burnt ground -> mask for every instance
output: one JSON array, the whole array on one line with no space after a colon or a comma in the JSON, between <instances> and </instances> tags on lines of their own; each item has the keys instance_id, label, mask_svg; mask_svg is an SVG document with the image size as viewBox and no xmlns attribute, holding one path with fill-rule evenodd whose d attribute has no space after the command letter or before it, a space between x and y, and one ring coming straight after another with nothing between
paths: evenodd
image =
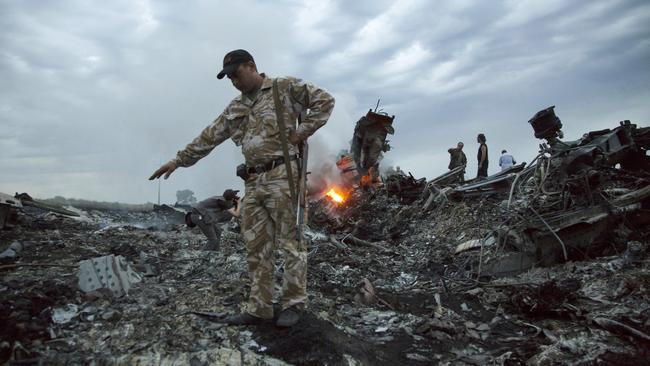
<instances>
[{"instance_id":1,"label":"burnt ground","mask_svg":"<svg viewBox=\"0 0 650 366\"><path fill-rule=\"evenodd\" d=\"M217 316L238 311L248 291L244 249L238 232L225 231L221 253L202 252L203 238L198 231L169 223L161 212L140 212L84 210L78 220L35 211L24 216L20 226L0 232L0 250L17 241L25 247L15 258L4 258L0 264L0 361L7 364L63 364L190 365L216 364L271 365L339 365L520 364L539 365L562 364L647 364L649 360L650 308L650 261L648 257L649 230L637 229L623 238L613 239L609 249L596 256L532 269L521 274L499 279L477 275L483 258L501 254L494 249L453 254L457 245L469 239L480 238L504 219L499 210L500 199L479 199L447 204L431 212L422 212L419 201L407 205L382 193L354 196L345 207L338 207L329 219L320 220L309 229L309 307L298 326L282 330L270 323L255 327L226 327L191 311L205 311ZM108 291L80 292L77 275L79 261L110 254L123 255L144 278L123 297L115 298ZM627 239L639 241L643 246L642 256L633 261L624 261ZM282 271L282 259L278 257L278 279ZM351 232L364 241L351 241Z\"/></svg>"}]
</instances>

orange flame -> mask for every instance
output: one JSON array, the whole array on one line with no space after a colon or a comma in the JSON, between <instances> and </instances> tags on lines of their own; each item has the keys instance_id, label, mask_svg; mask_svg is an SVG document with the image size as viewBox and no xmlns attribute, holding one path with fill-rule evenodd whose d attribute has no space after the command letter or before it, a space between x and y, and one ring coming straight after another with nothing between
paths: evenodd
<instances>
[{"instance_id":1,"label":"orange flame","mask_svg":"<svg viewBox=\"0 0 650 366\"><path fill-rule=\"evenodd\" d=\"M360 186L365 187L370 187L372 184L372 177L369 175L365 175L360 178Z\"/></svg>"},{"instance_id":2,"label":"orange flame","mask_svg":"<svg viewBox=\"0 0 650 366\"><path fill-rule=\"evenodd\" d=\"M326 196L330 197L334 202L339 203L339 204L344 202L345 201L344 197L333 188L331 188L326 194Z\"/></svg>"}]
</instances>

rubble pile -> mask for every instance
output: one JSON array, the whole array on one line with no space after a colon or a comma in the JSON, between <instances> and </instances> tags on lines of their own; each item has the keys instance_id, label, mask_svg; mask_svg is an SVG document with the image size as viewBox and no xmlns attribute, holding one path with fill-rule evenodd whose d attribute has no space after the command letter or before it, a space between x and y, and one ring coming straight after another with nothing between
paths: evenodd
<instances>
[{"instance_id":1,"label":"rubble pile","mask_svg":"<svg viewBox=\"0 0 650 366\"><path fill-rule=\"evenodd\" d=\"M387 177L382 188L342 191L340 203L329 197L312 197L306 236L309 249L309 309L298 325L282 330L270 323L255 327L227 327L211 320L236 311L245 302L249 285L242 235L226 223L220 252L201 251L205 237L178 222L178 212L168 206L140 212L82 209L77 218L41 211L21 212L16 226L0 232L0 250L14 253L0 259L0 323L0 361L10 364L137 364L172 365L191 364L268 365L301 364L364 365L495 364L499 365L602 364L647 364L650 354L650 245L648 171L637 151L647 148L647 131L627 124L608 132L592 133L576 144L556 141L544 148L536 162L509 173L506 190L486 182L493 188L453 197L458 185L437 186L404 174ZM628 155L611 151L613 136L628 136ZM99 270L91 288L78 282L92 276L81 268ZM110 279L127 272L129 281L112 286ZM278 255L276 276L282 278L283 262ZM611 154L602 154L602 142L606 137ZM587 160L577 151L591 151ZM638 162L628 166L630 155Z\"/></svg>"},{"instance_id":2,"label":"rubble pile","mask_svg":"<svg viewBox=\"0 0 650 366\"><path fill-rule=\"evenodd\" d=\"M416 179L410 172L409 175L397 174L387 177L385 184L385 188L388 193L394 196L398 197L400 203L410 204L421 197L426 182L426 178Z\"/></svg>"}]
</instances>

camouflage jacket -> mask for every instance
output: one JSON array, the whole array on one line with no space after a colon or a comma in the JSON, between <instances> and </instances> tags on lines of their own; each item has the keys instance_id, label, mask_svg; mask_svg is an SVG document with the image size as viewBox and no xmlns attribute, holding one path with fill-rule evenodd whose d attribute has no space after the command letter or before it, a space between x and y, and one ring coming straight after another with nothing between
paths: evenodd
<instances>
[{"instance_id":1,"label":"camouflage jacket","mask_svg":"<svg viewBox=\"0 0 650 366\"><path fill-rule=\"evenodd\" d=\"M223 112L190 143L182 150L178 152L174 162L180 167L189 167L207 155L217 146L230 137L237 146L241 146L247 165L253 166L284 155L283 154L273 95L273 79L261 74L264 78L261 88L253 98L243 94L233 99ZM334 98L326 91L302 80L291 77L277 78L280 99L283 106L284 120L287 131L285 135L287 139L291 131L295 130L299 136L306 139L326 123L334 107ZM305 110L310 110L298 128L296 121L299 114ZM297 147L288 142L290 156L297 153Z\"/></svg>"},{"instance_id":2,"label":"camouflage jacket","mask_svg":"<svg viewBox=\"0 0 650 366\"><path fill-rule=\"evenodd\" d=\"M450 162L448 168L451 170L459 166L467 165L467 160L466 156L463 151L457 148L451 148L447 150L450 154Z\"/></svg>"}]
</instances>

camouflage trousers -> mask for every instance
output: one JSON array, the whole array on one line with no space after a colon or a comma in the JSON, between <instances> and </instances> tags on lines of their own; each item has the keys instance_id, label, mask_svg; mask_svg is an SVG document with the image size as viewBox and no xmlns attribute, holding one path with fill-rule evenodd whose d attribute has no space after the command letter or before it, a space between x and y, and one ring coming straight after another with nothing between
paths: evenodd
<instances>
[{"instance_id":1,"label":"camouflage trousers","mask_svg":"<svg viewBox=\"0 0 650 366\"><path fill-rule=\"evenodd\" d=\"M296 239L296 214L292 206L285 164L270 171L250 177L246 183L246 189L242 205L242 231L247 251L247 259L251 288L246 310L249 314L268 319L273 317L275 258L276 249L280 249L284 257L284 270L281 301L283 310L294 305L301 305L306 302L307 248ZM297 166L294 160L292 173L296 176Z\"/></svg>"},{"instance_id":2,"label":"camouflage trousers","mask_svg":"<svg viewBox=\"0 0 650 366\"><path fill-rule=\"evenodd\" d=\"M366 136L363 141L361 149L361 153L360 160L362 170L359 171L364 175L369 174L373 175L373 180L378 174L378 162L383 146L383 140L377 137ZM371 168L374 168L374 172L373 172Z\"/></svg>"}]
</instances>

